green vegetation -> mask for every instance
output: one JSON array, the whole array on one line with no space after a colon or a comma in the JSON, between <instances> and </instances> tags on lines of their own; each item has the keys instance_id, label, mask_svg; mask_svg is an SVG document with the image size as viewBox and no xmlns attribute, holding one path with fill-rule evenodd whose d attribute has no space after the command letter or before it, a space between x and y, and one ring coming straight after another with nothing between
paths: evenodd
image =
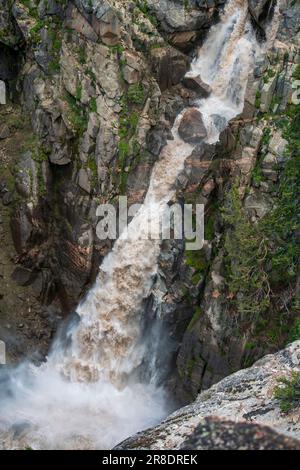
<instances>
[{"instance_id":1,"label":"green vegetation","mask_svg":"<svg viewBox=\"0 0 300 470\"><path fill-rule=\"evenodd\" d=\"M38 145L38 140L37 136L31 133L30 134L26 136L26 137L23 141L21 147L21 151L24 152L29 151L34 152L36 149Z\"/></svg>"},{"instance_id":2,"label":"green vegetation","mask_svg":"<svg viewBox=\"0 0 300 470\"><path fill-rule=\"evenodd\" d=\"M266 83L268 83L269 82L271 78L275 77L276 73L277 72L271 69L268 69L265 74L263 78L263 82Z\"/></svg>"},{"instance_id":3,"label":"green vegetation","mask_svg":"<svg viewBox=\"0 0 300 470\"><path fill-rule=\"evenodd\" d=\"M94 85L95 87L96 81L96 77L95 73L90 69L88 67L85 71L85 74L91 79L93 87Z\"/></svg>"},{"instance_id":4,"label":"green vegetation","mask_svg":"<svg viewBox=\"0 0 300 470\"><path fill-rule=\"evenodd\" d=\"M118 162L119 174L119 190L122 195L125 191L129 172L136 167L141 157L141 152L140 145L134 137L138 127L140 112L137 110L145 103L146 95L143 85L139 84L129 85L129 86L120 100L121 111L120 115L119 126ZM120 62L122 67L123 62Z\"/></svg>"},{"instance_id":5,"label":"green vegetation","mask_svg":"<svg viewBox=\"0 0 300 470\"><path fill-rule=\"evenodd\" d=\"M40 31L45 25L45 22L42 20L37 20L36 24L30 29L29 33L31 40L34 44L37 44L41 42Z\"/></svg>"},{"instance_id":6,"label":"green vegetation","mask_svg":"<svg viewBox=\"0 0 300 470\"><path fill-rule=\"evenodd\" d=\"M255 102L255 106L258 110L260 108L261 102L261 91L257 91L256 96Z\"/></svg>"},{"instance_id":7,"label":"green vegetation","mask_svg":"<svg viewBox=\"0 0 300 470\"><path fill-rule=\"evenodd\" d=\"M116 45L110 46L108 47L110 47L110 51L112 55L115 54L122 55L124 51L125 50L123 46L119 44Z\"/></svg>"},{"instance_id":8,"label":"green vegetation","mask_svg":"<svg viewBox=\"0 0 300 470\"><path fill-rule=\"evenodd\" d=\"M264 178L261 168L261 163L266 153L273 129L280 129L288 143L283 160L278 168L280 172L279 184L273 193L273 209L256 224L250 222L241 202L236 185L229 191L225 199L223 218L225 225L225 278L227 282L227 296L231 312L240 314L239 329L240 335L252 325L253 329L249 341L260 349L262 344L278 348L289 342L300 339L300 298L296 287L299 276L300 246L300 217L299 213L300 201L300 105L291 105L282 114L262 114L268 123L263 136L261 150L252 174L252 182L259 185ZM245 352L244 365L250 365L256 349L254 346ZM299 65L295 74L300 73ZM255 321L254 326L252 319L254 315Z\"/></svg>"},{"instance_id":9,"label":"green vegetation","mask_svg":"<svg viewBox=\"0 0 300 470\"><path fill-rule=\"evenodd\" d=\"M201 307L197 306L194 314L188 326L187 330L190 331L191 331L197 322L200 317L201 317L202 313Z\"/></svg>"},{"instance_id":10,"label":"green vegetation","mask_svg":"<svg viewBox=\"0 0 300 470\"><path fill-rule=\"evenodd\" d=\"M24 116L20 116L19 114L14 114L10 113L4 117L0 115L0 123L3 123L7 124L9 128L18 129L23 129L25 125L26 127L27 122L26 118L24 121Z\"/></svg>"},{"instance_id":11,"label":"green vegetation","mask_svg":"<svg viewBox=\"0 0 300 470\"><path fill-rule=\"evenodd\" d=\"M238 192L238 187L235 185L227 195L223 211L223 219L227 226L225 241L225 262L227 285L233 303L238 311L241 315L248 314L255 316L260 314L266 310L270 303L270 287L264 264L267 256L267 242L257 226L250 223L243 208L240 196Z\"/></svg>"},{"instance_id":12,"label":"green vegetation","mask_svg":"<svg viewBox=\"0 0 300 470\"><path fill-rule=\"evenodd\" d=\"M299 271L300 249L300 241L299 237L300 223L299 209L300 205L300 137L299 133L300 125L300 105L291 105L287 112L287 119L283 135L288 141L288 147L286 153L286 160L280 181L279 191L275 209L272 212L262 223L262 228L268 235L270 241L269 246L269 260L272 265L272 275L273 281L286 285L295 280Z\"/></svg>"},{"instance_id":13,"label":"green vegetation","mask_svg":"<svg viewBox=\"0 0 300 470\"><path fill-rule=\"evenodd\" d=\"M300 63L299 63L296 68L293 74L293 78L297 80L300 80Z\"/></svg>"},{"instance_id":14,"label":"green vegetation","mask_svg":"<svg viewBox=\"0 0 300 470\"><path fill-rule=\"evenodd\" d=\"M149 20L156 28L158 25L158 21L155 15L151 13L150 8L147 2L147 0L135 0L135 2L137 6L140 10Z\"/></svg>"},{"instance_id":15,"label":"green vegetation","mask_svg":"<svg viewBox=\"0 0 300 470\"><path fill-rule=\"evenodd\" d=\"M292 342L295 341L300 340L300 307L299 310L299 318L297 318L295 319L289 334L288 338L288 342Z\"/></svg>"},{"instance_id":16,"label":"green vegetation","mask_svg":"<svg viewBox=\"0 0 300 470\"><path fill-rule=\"evenodd\" d=\"M78 85L76 89L75 99L78 101L80 101L82 96L82 86L80 85Z\"/></svg>"},{"instance_id":17,"label":"green vegetation","mask_svg":"<svg viewBox=\"0 0 300 470\"><path fill-rule=\"evenodd\" d=\"M87 64L86 63L87 59L86 50L84 46L80 46L77 51L78 56L78 60L81 65Z\"/></svg>"},{"instance_id":18,"label":"green vegetation","mask_svg":"<svg viewBox=\"0 0 300 470\"><path fill-rule=\"evenodd\" d=\"M137 105L143 105L145 101L145 92L144 88L142 84L134 84L129 86L127 93L127 98L129 103Z\"/></svg>"},{"instance_id":19,"label":"green vegetation","mask_svg":"<svg viewBox=\"0 0 300 470\"><path fill-rule=\"evenodd\" d=\"M38 11L36 5L37 5L36 2L34 2L30 0L20 0L20 3L28 9L28 12L30 16L34 18L38 18Z\"/></svg>"},{"instance_id":20,"label":"green vegetation","mask_svg":"<svg viewBox=\"0 0 300 470\"><path fill-rule=\"evenodd\" d=\"M280 401L280 408L282 412L286 413L290 411L295 408L300 406L300 372L294 372L289 380L283 377L278 380L280 384L274 388L274 398Z\"/></svg>"},{"instance_id":21,"label":"green vegetation","mask_svg":"<svg viewBox=\"0 0 300 470\"><path fill-rule=\"evenodd\" d=\"M98 180L98 176L97 165L95 155L89 155L87 163L82 167L89 169L91 173L91 185L92 189L95 189L97 186Z\"/></svg>"},{"instance_id":22,"label":"green vegetation","mask_svg":"<svg viewBox=\"0 0 300 470\"><path fill-rule=\"evenodd\" d=\"M56 73L60 71L60 64L58 59L54 59L50 61L48 67L50 72Z\"/></svg>"},{"instance_id":23,"label":"green vegetation","mask_svg":"<svg viewBox=\"0 0 300 470\"><path fill-rule=\"evenodd\" d=\"M88 122L88 118L86 110L80 103L77 96L81 93L79 87L78 91L78 95L76 92L76 98L69 94L65 94L65 100L69 106L69 111L68 116L70 123L71 123L77 137L82 137L87 127Z\"/></svg>"}]
</instances>

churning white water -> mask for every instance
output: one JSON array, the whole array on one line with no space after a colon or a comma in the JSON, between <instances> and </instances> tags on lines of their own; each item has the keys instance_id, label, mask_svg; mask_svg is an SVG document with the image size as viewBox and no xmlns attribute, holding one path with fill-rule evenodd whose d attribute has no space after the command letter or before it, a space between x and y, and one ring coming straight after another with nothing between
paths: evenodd
<instances>
[{"instance_id":1,"label":"churning white water","mask_svg":"<svg viewBox=\"0 0 300 470\"><path fill-rule=\"evenodd\" d=\"M23 448L28 445L34 448L50 449L83 448L110 448L126 437L161 420L169 411L163 389L157 386L155 369L148 371L149 383L142 383L135 371L144 364L148 352L141 334L142 302L150 292L156 271L160 245L159 240L145 240L145 220L151 207L153 212L160 212L163 205L174 197L174 182L194 148L180 139L177 131L183 113L177 118L172 131L174 137L164 148L153 170L144 205L129 225L129 236L122 235L116 242L112 251L104 260L95 284L77 310L81 320L68 333L68 347L57 340L46 363L39 367L27 363L14 370L2 382L0 436L0 446L7 448ZM211 97L197 101L195 105L202 113L208 133L207 143L217 142L220 133L231 119L242 111L248 75L254 59L257 43L248 19L248 1L229 0L220 22L211 29L207 39L193 63L189 76L201 76L212 88Z\"/></svg>"}]
</instances>

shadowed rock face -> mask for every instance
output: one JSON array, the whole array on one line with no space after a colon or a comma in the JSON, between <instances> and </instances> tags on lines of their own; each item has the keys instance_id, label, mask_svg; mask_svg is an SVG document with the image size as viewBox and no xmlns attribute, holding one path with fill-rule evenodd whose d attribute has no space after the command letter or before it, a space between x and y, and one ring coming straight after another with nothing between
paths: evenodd
<instances>
[{"instance_id":1,"label":"shadowed rock face","mask_svg":"<svg viewBox=\"0 0 300 470\"><path fill-rule=\"evenodd\" d=\"M300 341L296 341L279 353L266 356L249 369L245 369L229 376L198 396L195 402L177 411L158 426L140 433L117 446L118 449L208 449L212 448L223 449L230 449L235 447L252 449L261 448L269 449L274 448L299 448L300 442L277 434L283 432L296 438L300 437L300 430L299 407L287 414L281 413L278 401L273 398L273 391L280 377L290 377L292 372L300 370ZM232 423L232 417L241 423ZM265 426L273 426L273 430Z\"/></svg>"},{"instance_id":2,"label":"shadowed rock face","mask_svg":"<svg viewBox=\"0 0 300 470\"><path fill-rule=\"evenodd\" d=\"M123 189L132 202L141 202L148 186L151 169L167 140L172 140L171 127L178 113L202 94L209 95L210 89L197 80L185 79L183 87L180 83L189 66L190 57L177 49L187 52L203 36L222 7L223 1L190 1L191 8L182 15L185 0L148 0L149 13L133 12L125 0L99 1L94 13L89 0L78 0L66 11L53 1L45 2L39 15L55 34L50 35L48 27L37 31L36 45L32 45L31 31L37 20L21 5L5 16L1 8L8 1L0 0L0 33L9 26L10 33L0 38L0 72L6 81L16 77L15 45L25 43L24 68L18 89L39 140L45 144L46 153L42 161L33 154L18 153L23 165L13 164L14 188L3 194L3 205L11 205L16 200L17 208L11 221L20 265L14 272L14 277L25 299L25 287L30 284L36 297L51 308L35 306L34 313L14 322L4 320L13 332L18 325L25 339L15 354L22 355L28 343L26 335L36 331L31 345L49 342L40 335L54 334L61 309L57 304L61 302L63 311L70 312L95 278L101 259L111 248L110 243L99 243L95 236L95 210L100 198L105 202L112 200L119 192L120 174L127 183ZM227 315L226 307L229 303L221 263L216 257L220 237L224 232L218 217L212 210L209 214L212 234L201 260L197 260L196 268L186 263L184 245L174 241L164 244L160 259L160 268L155 287L146 301L149 324L158 315L163 318L180 348L176 360L181 382L189 399L241 367L245 343L233 335L236 329L234 315ZM261 124L239 122L232 125L220 138L228 141L225 145L195 149L177 183L188 203L190 196L209 207L221 205L225 186L238 175L251 192L246 201L251 212L264 213L272 204L272 184L278 179L278 172L273 170L273 162L281 158L276 147L264 160L263 174L266 178L259 189L251 187L250 180L263 133ZM297 56L287 45L289 60L286 68L286 51L278 49L279 62L269 64L267 59L260 65L246 96L251 119L256 111L256 93L262 84L260 110L268 110L275 98L282 98L277 86L281 83L287 104L290 96L289 71ZM249 419L272 414L273 400L268 408L248 402L246 394L255 391L260 378L250 368L250 387L238 376L236 384L231 375L224 385L226 392L212 389L217 403L207 402L207 395L200 395L201 415L219 413L219 400L223 400L225 417L232 416L240 403L245 401L245 413L239 417ZM201 114L190 108L184 117L179 131L186 142L197 143L206 136ZM129 96L133 122L137 115L141 118L134 134L127 136L122 144L128 154L123 165L118 155L120 134L117 126L123 119L126 129L134 125L121 116L120 102L123 97ZM282 39L298 34L299 9L296 5L283 12ZM199 445L214 445L204 442L203 434L208 427L226 435L231 425L197 420ZM2 158L10 159L7 142L14 141L14 125L0 122L0 137L7 139ZM271 1L249 1L257 20L268 11ZM224 130L224 124L216 109L214 124L219 130ZM251 363L271 348L268 344L265 349L254 350ZM280 417L276 403L273 422L282 421L282 429L286 428L285 419ZM57 30L50 18L57 15L64 25ZM222 393L231 397L233 411L226 411L226 401ZM53 328L40 319L47 314L52 322L53 311ZM238 397L242 387L246 390L239 402L231 393L233 389ZM276 74L263 83L267 69ZM1 295L12 300L8 287ZM142 23L140 28L134 20L137 14ZM163 354L160 365L163 369L166 358ZM218 163L226 150L226 161ZM11 307L18 311L18 303ZM184 435L179 445L186 442ZM131 147L133 141L139 145Z\"/></svg>"}]
</instances>

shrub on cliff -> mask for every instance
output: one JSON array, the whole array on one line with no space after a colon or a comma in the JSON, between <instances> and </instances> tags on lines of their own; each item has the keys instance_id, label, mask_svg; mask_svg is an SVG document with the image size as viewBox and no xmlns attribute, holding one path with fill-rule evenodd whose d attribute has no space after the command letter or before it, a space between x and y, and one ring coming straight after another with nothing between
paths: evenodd
<instances>
[{"instance_id":1,"label":"shrub on cliff","mask_svg":"<svg viewBox=\"0 0 300 470\"><path fill-rule=\"evenodd\" d=\"M282 412L288 412L295 408L300 406L300 372L294 372L290 379L284 378L284 377L279 379L279 385L275 387L274 392L274 396L280 403L280 408Z\"/></svg>"}]
</instances>

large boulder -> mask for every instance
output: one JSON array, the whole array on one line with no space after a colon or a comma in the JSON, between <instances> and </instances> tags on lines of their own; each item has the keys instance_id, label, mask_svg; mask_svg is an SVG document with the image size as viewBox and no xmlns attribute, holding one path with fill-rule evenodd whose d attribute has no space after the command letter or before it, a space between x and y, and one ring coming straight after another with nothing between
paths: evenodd
<instances>
[{"instance_id":1,"label":"large boulder","mask_svg":"<svg viewBox=\"0 0 300 470\"><path fill-rule=\"evenodd\" d=\"M183 80L183 85L187 88L191 90L196 92L201 98L205 98L209 96L211 94L212 90L210 86L204 82L203 81L200 76L192 77L194 76L185 76Z\"/></svg>"},{"instance_id":2,"label":"large boulder","mask_svg":"<svg viewBox=\"0 0 300 470\"><path fill-rule=\"evenodd\" d=\"M22 41L22 36L17 26L11 13L11 2L7 0L0 0L0 35L1 43L13 48L17 47ZM0 53L0 59L2 54Z\"/></svg>"},{"instance_id":3,"label":"large boulder","mask_svg":"<svg viewBox=\"0 0 300 470\"><path fill-rule=\"evenodd\" d=\"M207 136L207 132L204 124L201 112L194 108L189 108L184 114L180 123L178 131L181 138L186 142L192 144L197 144Z\"/></svg>"},{"instance_id":4,"label":"large boulder","mask_svg":"<svg viewBox=\"0 0 300 470\"><path fill-rule=\"evenodd\" d=\"M181 82L187 71L189 66L189 61L187 57L182 53L178 51L174 48L170 46L155 48L151 51L151 62L153 73L155 74L160 87L161 91L163 91Z\"/></svg>"}]
</instances>

